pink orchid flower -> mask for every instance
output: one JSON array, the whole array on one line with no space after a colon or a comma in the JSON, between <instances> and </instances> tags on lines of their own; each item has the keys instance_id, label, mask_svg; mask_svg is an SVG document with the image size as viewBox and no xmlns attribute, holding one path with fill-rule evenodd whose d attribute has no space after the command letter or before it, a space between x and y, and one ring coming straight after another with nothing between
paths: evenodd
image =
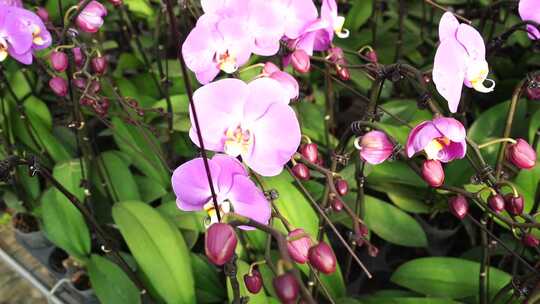
<instances>
[{"instance_id":1,"label":"pink orchid flower","mask_svg":"<svg viewBox=\"0 0 540 304\"><path fill-rule=\"evenodd\" d=\"M103 18L108 14L106 7L97 1L91 1L80 13L77 17L75 22L80 30L89 33L96 33L100 29L104 22Z\"/></svg>"},{"instance_id":2,"label":"pink orchid flower","mask_svg":"<svg viewBox=\"0 0 540 304\"><path fill-rule=\"evenodd\" d=\"M206 85L198 89L193 95L205 148L212 151L223 152L234 157L241 156L243 161L256 172L264 176L273 176L278 174L282 171L284 164L288 162L299 146L301 135L299 124L294 111L288 104L290 100L285 92L277 81L269 78L259 78L247 84L237 79L223 79ZM192 115L192 126L190 132L190 137L195 144L199 145Z\"/></svg>"},{"instance_id":3,"label":"pink orchid flower","mask_svg":"<svg viewBox=\"0 0 540 304\"><path fill-rule=\"evenodd\" d=\"M249 178L249 174L240 162L233 157L222 154L216 154L213 158L208 160L209 167L217 200L221 215L233 212L252 219L263 224L267 224L271 214L270 205L263 193ZM196 158L185 163L174 170L171 181L176 197L177 207L184 211L196 211L205 210L208 214L209 219L208 226L217 221L217 213L215 209L202 157ZM252 229L247 227L239 227L247 230Z\"/></svg>"},{"instance_id":4,"label":"pink orchid flower","mask_svg":"<svg viewBox=\"0 0 540 304\"><path fill-rule=\"evenodd\" d=\"M437 49L434 62L433 71L433 81L439 93L447 100L449 108L452 113L456 112L460 101L463 84L479 92L488 93L494 90L495 84L493 80L487 78L489 71L488 63L485 58L486 53L484 40L478 31L469 25L459 23L452 13L448 12L442 16L439 26L439 32L440 44ZM484 84L485 81L491 82L488 88Z\"/></svg>"},{"instance_id":5,"label":"pink orchid flower","mask_svg":"<svg viewBox=\"0 0 540 304\"><path fill-rule=\"evenodd\" d=\"M285 26L284 33L285 36L290 39L296 39L301 35L307 24L309 24L317 19L318 15L317 9L312 0L277 0L273 1L277 8L277 11L282 14L283 21L282 21Z\"/></svg>"},{"instance_id":6,"label":"pink orchid flower","mask_svg":"<svg viewBox=\"0 0 540 304\"><path fill-rule=\"evenodd\" d=\"M282 87L286 92L289 99L296 99L299 94L299 85L295 78L286 72L280 70L276 65L271 62L266 62L263 69L261 76L264 77L268 77L275 80L279 82Z\"/></svg>"},{"instance_id":7,"label":"pink orchid flower","mask_svg":"<svg viewBox=\"0 0 540 304\"><path fill-rule=\"evenodd\" d=\"M534 21L540 24L540 2L537 0L520 0L518 9L521 19L525 21ZM535 26L531 25L527 25L527 30L529 34L529 38L533 40L540 39L540 32Z\"/></svg>"},{"instance_id":8,"label":"pink orchid flower","mask_svg":"<svg viewBox=\"0 0 540 304\"><path fill-rule=\"evenodd\" d=\"M431 121L425 121L415 127L409 135L406 146L407 156L411 157L417 153L424 152L428 160L437 160L445 163L456 159L460 159L464 157L466 153L466 131L462 124L454 118L438 117Z\"/></svg>"}]
</instances>

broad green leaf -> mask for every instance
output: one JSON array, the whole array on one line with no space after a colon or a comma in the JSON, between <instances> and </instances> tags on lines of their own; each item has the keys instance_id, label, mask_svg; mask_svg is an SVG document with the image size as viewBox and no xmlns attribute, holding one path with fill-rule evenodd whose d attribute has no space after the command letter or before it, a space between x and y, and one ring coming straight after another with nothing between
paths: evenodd
<instances>
[{"instance_id":1,"label":"broad green leaf","mask_svg":"<svg viewBox=\"0 0 540 304\"><path fill-rule=\"evenodd\" d=\"M150 18L154 15L154 11L150 4L151 3L147 0L124 0L124 4L128 7L130 11L132 11L135 15L143 17L151 19Z\"/></svg>"},{"instance_id":2,"label":"broad green leaf","mask_svg":"<svg viewBox=\"0 0 540 304\"><path fill-rule=\"evenodd\" d=\"M387 183L389 182L394 183L407 185L412 186L425 188L426 184L418 175L403 162L390 162L388 161L378 165L368 166L373 169L367 177L368 184Z\"/></svg>"},{"instance_id":3,"label":"broad green leaf","mask_svg":"<svg viewBox=\"0 0 540 304\"><path fill-rule=\"evenodd\" d=\"M245 262L241 260L237 260L237 274L236 276L240 286L240 296L249 296L249 303L258 304L265 304L269 303L265 293L262 291L256 294L253 294L248 291L244 283L243 276L248 273L249 269L249 265ZM227 290L229 301L231 304L233 299L233 294L231 285L229 277L227 279Z\"/></svg>"},{"instance_id":4,"label":"broad green leaf","mask_svg":"<svg viewBox=\"0 0 540 304\"><path fill-rule=\"evenodd\" d=\"M134 175L134 178L139 190L141 197L142 201L148 203L153 201L161 197L167 193L167 190L160 184L154 180L150 178L144 176Z\"/></svg>"},{"instance_id":5,"label":"broad green leaf","mask_svg":"<svg viewBox=\"0 0 540 304\"><path fill-rule=\"evenodd\" d=\"M180 232L164 217L156 210L144 203L133 201L116 203L113 209L113 217L120 230L138 265L156 296L168 303L195 303L195 288L189 253L188 249Z\"/></svg>"},{"instance_id":6,"label":"broad green leaf","mask_svg":"<svg viewBox=\"0 0 540 304\"><path fill-rule=\"evenodd\" d=\"M355 0L349 12L345 21L345 27L352 31L356 31L358 29L368 20L372 13L373 9L373 1Z\"/></svg>"},{"instance_id":7,"label":"broad green leaf","mask_svg":"<svg viewBox=\"0 0 540 304\"><path fill-rule=\"evenodd\" d=\"M537 132L540 131L540 110L537 110L532 116L530 120L530 124L528 134L528 142L532 144L534 141ZM540 155L540 145L537 146L532 148L536 148L537 155Z\"/></svg>"},{"instance_id":8,"label":"broad green leaf","mask_svg":"<svg viewBox=\"0 0 540 304\"><path fill-rule=\"evenodd\" d=\"M46 191L42 197L42 208L44 227L49 239L54 243L79 259L86 259L91 250L91 246L90 233L83 216L79 211L63 193L56 189L51 188ZM53 171L53 177L81 202L83 202L84 196L84 192L80 185L82 177L82 172L79 160L72 160L70 161L61 163L56 166Z\"/></svg>"},{"instance_id":9,"label":"broad green leaf","mask_svg":"<svg viewBox=\"0 0 540 304\"><path fill-rule=\"evenodd\" d=\"M407 186L398 184L388 183L381 184L370 185L370 187L382 192L385 192L393 203L400 208L405 211L415 213L429 213L430 209L430 206L426 204L426 195L428 195L427 189L421 189L414 187Z\"/></svg>"},{"instance_id":10,"label":"broad green leaf","mask_svg":"<svg viewBox=\"0 0 540 304\"><path fill-rule=\"evenodd\" d=\"M215 266L209 263L207 259L200 255L191 253L191 261L195 282L197 301L197 303L222 303L227 297L225 289L221 281L221 278L217 271Z\"/></svg>"},{"instance_id":11,"label":"broad green leaf","mask_svg":"<svg viewBox=\"0 0 540 304\"><path fill-rule=\"evenodd\" d=\"M431 296L442 297L454 299L458 299L476 295L478 293L480 265L479 263L462 259L442 257L428 257L417 259L407 262L399 267L392 275L391 281L396 284L410 289L419 293ZM490 295L492 296L512 279L510 275L498 269L491 267L489 270L489 287Z\"/></svg>"},{"instance_id":12,"label":"broad green leaf","mask_svg":"<svg viewBox=\"0 0 540 304\"><path fill-rule=\"evenodd\" d=\"M186 132L190 130L191 124L189 116L189 102L186 94L180 95L174 95L170 97L171 104L173 116L173 129L177 131ZM161 108L166 114L167 110L167 100L163 99L156 102L152 107L155 108Z\"/></svg>"},{"instance_id":13,"label":"broad green leaf","mask_svg":"<svg viewBox=\"0 0 540 304\"><path fill-rule=\"evenodd\" d=\"M21 184L24 189L25 194L30 198L33 202L39 198L40 192L40 187L39 178L30 176L27 168L21 166L16 168L16 171L18 179L17 181Z\"/></svg>"},{"instance_id":14,"label":"broad green leaf","mask_svg":"<svg viewBox=\"0 0 540 304\"><path fill-rule=\"evenodd\" d=\"M114 151L108 151L100 154L100 161L98 161L99 169L101 171L101 175L107 183L116 201L141 200L138 187L135 181L134 177L125 161Z\"/></svg>"},{"instance_id":15,"label":"broad green leaf","mask_svg":"<svg viewBox=\"0 0 540 304\"><path fill-rule=\"evenodd\" d=\"M140 293L134 284L125 272L114 263L105 258L98 255L92 254L88 263L87 268L92 287L100 301L105 304L126 303L132 303L134 304L141 303L140 298Z\"/></svg>"},{"instance_id":16,"label":"broad green leaf","mask_svg":"<svg viewBox=\"0 0 540 304\"><path fill-rule=\"evenodd\" d=\"M424 298L425 297L386 297L372 296L370 297L365 297L358 300L354 302L344 302L352 304L354 303L363 304L457 304L461 303L449 299L428 297Z\"/></svg>"},{"instance_id":17,"label":"broad green leaf","mask_svg":"<svg viewBox=\"0 0 540 304\"><path fill-rule=\"evenodd\" d=\"M365 220L368 227L379 236L389 242L403 246L418 247L427 247L427 238L425 233L419 223L409 215L391 204L380 200L374 197L365 195Z\"/></svg>"}]
</instances>

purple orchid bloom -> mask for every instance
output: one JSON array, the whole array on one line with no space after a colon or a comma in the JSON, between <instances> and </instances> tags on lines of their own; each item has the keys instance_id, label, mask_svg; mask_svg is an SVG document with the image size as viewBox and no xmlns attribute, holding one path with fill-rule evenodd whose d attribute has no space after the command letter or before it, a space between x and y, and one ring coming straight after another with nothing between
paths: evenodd
<instances>
[{"instance_id":1,"label":"purple orchid bloom","mask_svg":"<svg viewBox=\"0 0 540 304\"><path fill-rule=\"evenodd\" d=\"M540 2L537 0L520 0L518 9L521 19L525 21L532 21L540 23ZM535 26L531 25L527 25L527 29L529 38L533 40L540 39L540 32Z\"/></svg>"},{"instance_id":2,"label":"purple orchid bloom","mask_svg":"<svg viewBox=\"0 0 540 304\"><path fill-rule=\"evenodd\" d=\"M8 53L11 57L24 64L32 64L33 50L40 50L49 47L52 42L52 38L50 34L47 30L41 19L34 13L25 9L12 6L6 6L0 5L0 61L6 60Z\"/></svg>"},{"instance_id":3,"label":"purple orchid bloom","mask_svg":"<svg viewBox=\"0 0 540 304\"><path fill-rule=\"evenodd\" d=\"M287 92L287 97L290 99L296 99L299 94L299 85L296 79L292 76L286 72L280 70L276 65L271 62L267 62L264 66L261 76L268 77L277 81L281 84L282 88Z\"/></svg>"},{"instance_id":4,"label":"purple orchid bloom","mask_svg":"<svg viewBox=\"0 0 540 304\"><path fill-rule=\"evenodd\" d=\"M222 154L216 154L208 163L221 214L232 212L252 219L266 225L271 215L270 205L263 193L249 178L247 171L239 161L233 157ZM210 224L217 222L217 215L214 206L202 157L196 158L185 163L174 170L171 181L173 189L177 198L176 200L178 208L184 211L196 211L205 210L209 214ZM252 229L244 226L241 229Z\"/></svg>"},{"instance_id":5,"label":"purple orchid bloom","mask_svg":"<svg viewBox=\"0 0 540 304\"><path fill-rule=\"evenodd\" d=\"M276 0L278 1L273 1L277 8L277 11L282 13L283 23L285 24L284 35L290 39L296 39L302 34L307 24L309 24L317 19L318 15L317 9L312 0Z\"/></svg>"},{"instance_id":6,"label":"purple orchid bloom","mask_svg":"<svg viewBox=\"0 0 540 304\"><path fill-rule=\"evenodd\" d=\"M0 0L0 7L1 5L17 7L21 8L23 7L22 0Z\"/></svg>"},{"instance_id":7,"label":"purple orchid bloom","mask_svg":"<svg viewBox=\"0 0 540 304\"><path fill-rule=\"evenodd\" d=\"M495 84L493 80L487 78L489 71L489 67L485 57L486 50L484 40L478 31L469 25L459 23L452 13L448 12L442 16L439 26L439 32L440 44L437 49L434 62L433 71L433 80L439 93L447 100L449 108L452 113L456 112L460 101L463 84L479 92L488 93L494 90ZM489 87L484 86L485 81L491 82Z\"/></svg>"},{"instance_id":8,"label":"purple orchid bloom","mask_svg":"<svg viewBox=\"0 0 540 304\"><path fill-rule=\"evenodd\" d=\"M80 30L89 33L96 33L100 29L104 22L103 17L107 15L107 9L100 2L96 1L91 1L79 14L76 19L76 24Z\"/></svg>"},{"instance_id":9,"label":"purple orchid bloom","mask_svg":"<svg viewBox=\"0 0 540 304\"><path fill-rule=\"evenodd\" d=\"M454 118L438 117L431 121L426 121L421 123L414 128L409 135L406 146L407 154L409 158L419 152L424 152L428 160L437 160L445 163L456 159L460 159L464 157L466 153L466 131L462 124Z\"/></svg>"},{"instance_id":10,"label":"purple orchid bloom","mask_svg":"<svg viewBox=\"0 0 540 304\"><path fill-rule=\"evenodd\" d=\"M221 70L227 73L234 73L239 67L247 62L251 54L251 48L252 44L249 33L242 25L239 21L230 18L218 21L214 18L217 15L203 15L198 21L196 26L190 33L182 46L182 54L188 68L194 72L198 80L202 84L207 84L217 76Z\"/></svg>"},{"instance_id":11,"label":"purple orchid bloom","mask_svg":"<svg viewBox=\"0 0 540 304\"><path fill-rule=\"evenodd\" d=\"M278 81L268 78L259 78L247 84L237 79L223 79L206 85L198 89L194 94L194 100L197 111L205 148L217 152L223 152L234 157L241 156L243 161L256 172L264 176L275 176L282 171L284 164L288 162L299 146L301 137L300 127L294 111L288 104L290 100ZM195 144L199 145L191 111L192 126L190 132L190 137Z\"/></svg>"}]
</instances>

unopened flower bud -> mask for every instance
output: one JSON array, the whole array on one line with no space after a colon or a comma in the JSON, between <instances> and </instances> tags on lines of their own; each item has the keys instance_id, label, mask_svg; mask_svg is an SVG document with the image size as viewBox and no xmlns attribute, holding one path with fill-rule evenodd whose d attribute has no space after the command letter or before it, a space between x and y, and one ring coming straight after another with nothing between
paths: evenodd
<instances>
[{"instance_id":1,"label":"unopened flower bud","mask_svg":"<svg viewBox=\"0 0 540 304\"><path fill-rule=\"evenodd\" d=\"M307 143L309 144L305 144L300 147L300 152L304 158L308 160L313 163L317 163L316 162L318 158L318 148L317 144L313 143Z\"/></svg>"},{"instance_id":2,"label":"unopened flower bud","mask_svg":"<svg viewBox=\"0 0 540 304\"><path fill-rule=\"evenodd\" d=\"M307 262L308 258L308 254L309 250L312 245L312 242L309 236L303 234L307 234L303 229L299 228L290 232L288 235L287 249L289 254L294 261L301 264Z\"/></svg>"},{"instance_id":3,"label":"unopened flower bud","mask_svg":"<svg viewBox=\"0 0 540 304\"><path fill-rule=\"evenodd\" d=\"M333 47L328 50L328 55L326 58L331 62L338 65L342 65L346 63L343 50L341 48L337 47Z\"/></svg>"},{"instance_id":4,"label":"unopened flower bud","mask_svg":"<svg viewBox=\"0 0 540 304\"><path fill-rule=\"evenodd\" d=\"M534 235L530 234L525 234L522 238L522 242L524 246L535 248L539 246L540 244L540 242Z\"/></svg>"},{"instance_id":5,"label":"unopened flower bud","mask_svg":"<svg viewBox=\"0 0 540 304\"><path fill-rule=\"evenodd\" d=\"M362 136L359 142L358 146L360 153L360 157L365 161L370 164L376 165L381 163L388 159L392 154L394 150L394 146L385 133L381 131L375 130L367 133Z\"/></svg>"},{"instance_id":6,"label":"unopened flower bud","mask_svg":"<svg viewBox=\"0 0 540 304\"><path fill-rule=\"evenodd\" d=\"M340 80L341 79L342 81L346 81L350 80L350 73L348 68L342 66L338 66L336 70L337 70L337 74Z\"/></svg>"},{"instance_id":7,"label":"unopened flower bud","mask_svg":"<svg viewBox=\"0 0 540 304\"><path fill-rule=\"evenodd\" d=\"M462 219L467 215L469 208L469 204L467 200L463 195L459 194L458 195L450 198L449 201L449 209L452 214L461 220Z\"/></svg>"},{"instance_id":8,"label":"unopened flower bud","mask_svg":"<svg viewBox=\"0 0 540 304\"><path fill-rule=\"evenodd\" d=\"M36 15L45 23L47 23L49 20L49 14L47 10L43 7L37 7L36 11Z\"/></svg>"},{"instance_id":9,"label":"unopened flower bud","mask_svg":"<svg viewBox=\"0 0 540 304\"><path fill-rule=\"evenodd\" d=\"M110 4L111 3L114 6L119 6L123 4L123 0L108 0Z\"/></svg>"},{"instance_id":10,"label":"unopened flower bud","mask_svg":"<svg viewBox=\"0 0 540 304\"><path fill-rule=\"evenodd\" d=\"M257 269L253 269L250 276L249 274L244 275L244 282L246 287L250 293L255 294L256 294L262 289L263 281L262 277L260 273Z\"/></svg>"},{"instance_id":11,"label":"unopened flower bud","mask_svg":"<svg viewBox=\"0 0 540 304\"><path fill-rule=\"evenodd\" d=\"M101 75L105 73L108 65L106 57L102 56L98 56L91 59L91 66L93 71L97 74Z\"/></svg>"},{"instance_id":12,"label":"unopened flower bud","mask_svg":"<svg viewBox=\"0 0 540 304\"><path fill-rule=\"evenodd\" d=\"M331 202L331 206L332 208L335 212L339 212L344 208L343 201L338 197L334 197Z\"/></svg>"},{"instance_id":13,"label":"unopened flower bud","mask_svg":"<svg viewBox=\"0 0 540 304\"><path fill-rule=\"evenodd\" d=\"M63 72L67 69L68 65L68 57L64 52L60 51L53 51L50 56L50 60L52 68L56 71L59 72Z\"/></svg>"},{"instance_id":14,"label":"unopened flower bud","mask_svg":"<svg viewBox=\"0 0 540 304\"><path fill-rule=\"evenodd\" d=\"M504 210L505 205L505 201L503 197L499 194L493 194L488 197L488 205L493 211L498 213Z\"/></svg>"},{"instance_id":15,"label":"unopened flower bud","mask_svg":"<svg viewBox=\"0 0 540 304\"><path fill-rule=\"evenodd\" d=\"M314 246L309 249L309 261L312 266L323 273L328 274L333 273L336 269L337 261L334 253L332 249L329 245L324 242L320 242L320 243Z\"/></svg>"},{"instance_id":16,"label":"unopened flower bud","mask_svg":"<svg viewBox=\"0 0 540 304\"><path fill-rule=\"evenodd\" d=\"M305 73L309 72L310 68L310 57L305 51L301 49L296 49L290 56L290 61L293 67L297 72L301 73Z\"/></svg>"},{"instance_id":17,"label":"unopened flower bud","mask_svg":"<svg viewBox=\"0 0 540 304\"><path fill-rule=\"evenodd\" d=\"M58 76L54 76L49 82L49 86L54 93L58 96L63 97L67 95L68 91L68 85L67 81L63 78Z\"/></svg>"},{"instance_id":18,"label":"unopened flower bud","mask_svg":"<svg viewBox=\"0 0 540 304\"><path fill-rule=\"evenodd\" d=\"M505 205L504 207L506 211L510 214L514 216L517 216L522 214L524 209L524 199L522 195L514 196L514 193L510 193L504 196Z\"/></svg>"},{"instance_id":19,"label":"unopened flower bud","mask_svg":"<svg viewBox=\"0 0 540 304\"><path fill-rule=\"evenodd\" d=\"M529 99L537 101L540 100L540 76L536 76L536 78L528 84L526 91L527 95Z\"/></svg>"},{"instance_id":20,"label":"unopened flower bud","mask_svg":"<svg viewBox=\"0 0 540 304\"><path fill-rule=\"evenodd\" d=\"M210 226L206 232L205 241L205 252L209 260L214 264L220 266L230 261L234 254L237 243L237 239L235 231L230 225L222 223L215 223Z\"/></svg>"},{"instance_id":21,"label":"unopened flower bud","mask_svg":"<svg viewBox=\"0 0 540 304\"><path fill-rule=\"evenodd\" d=\"M299 284L293 274L287 271L286 273L279 275L273 279L273 286L277 296L284 303L295 303L298 297L299 293Z\"/></svg>"},{"instance_id":22,"label":"unopened flower bud","mask_svg":"<svg viewBox=\"0 0 540 304\"><path fill-rule=\"evenodd\" d=\"M340 196L344 196L348 193L349 187L348 182L344 179L340 178L335 181L335 188L337 192Z\"/></svg>"},{"instance_id":23,"label":"unopened flower bud","mask_svg":"<svg viewBox=\"0 0 540 304\"><path fill-rule=\"evenodd\" d=\"M93 0L80 12L76 19L76 24L79 29L84 32L91 33L96 33L100 29L104 22L103 17L107 15L107 9L100 2Z\"/></svg>"},{"instance_id":24,"label":"unopened flower bud","mask_svg":"<svg viewBox=\"0 0 540 304\"><path fill-rule=\"evenodd\" d=\"M72 52L75 64L80 67L81 66L85 63L84 62L85 57L80 47L76 47L72 49Z\"/></svg>"},{"instance_id":25,"label":"unopened flower bud","mask_svg":"<svg viewBox=\"0 0 540 304\"><path fill-rule=\"evenodd\" d=\"M536 163L537 156L535 151L524 139L518 138L515 144L510 145L507 150L507 154L506 155L508 160L517 167L521 169L530 169L534 167Z\"/></svg>"},{"instance_id":26,"label":"unopened flower bud","mask_svg":"<svg viewBox=\"0 0 540 304\"><path fill-rule=\"evenodd\" d=\"M371 62L374 63L378 63L378 56L375 50L369 50L366 54L367 59Z\"/></svg>"},{"instance_id":27,"label":"unopened flower bud","mask_svg":"<svg viewBox=\"0 0 540 304\"><path fill-rule=\"evenodd\" d=\"M298 179L303 180L309 180L310 178L310 173L309 168L305 165L301 163L296 163L292 168L292 170L294 174Z\"/></svg>"},{"instance_id":28,"label":"unopened flower bud","mask_svg":"<svg viewBox=\"0 0 540 304\"><path fill-rule=\"evenodd\" d=\"M445 176L443 168L439 160L425 160L422 167L422 172L423 178L429 186L436 188L441 186L444 182Z\"/></svg>"},{"instance_id":29,"label":"unopened flower bud","mask_svg":"<svg viewBox=\"0 0 540 304\"><path fill-rule=\"evenodd\" d=\"M369 243L368 250L368 255L370 255L372 257L377 257L379 253L379 249L377 247L370 244Z\"/></svg>"}]
</instances>

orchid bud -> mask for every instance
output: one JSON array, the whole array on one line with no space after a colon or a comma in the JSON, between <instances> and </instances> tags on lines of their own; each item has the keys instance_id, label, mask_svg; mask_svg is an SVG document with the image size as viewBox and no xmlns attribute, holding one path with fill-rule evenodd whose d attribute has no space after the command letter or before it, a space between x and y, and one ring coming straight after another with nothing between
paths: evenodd
<instances>
[{"instance_id":1,"label":"orchid bud","mask_svg":"<svg viewBox=\"0 0 540 304\"><path fill-rule=\"evenodd\" d=\"M287 97L290 99L296 99L299 95L299 85L295 78L289 74L285 72L281 71L276 71L278 72L273 72L269 77L279 82L280 84L287 93Z\"/></svg>"},{"instance_id":2,"label":"orchid bud","mask_svg":"<svg viewBox=\"0 0 540 304\"><path fill-rule=\"evenodd\" d=\"M97 74L101 75L105 73L108 65L106 57L102 56L98 56L91 59L91 66L93 71Z\"/></svg>"},{"instance_id":3,"label":"orchid bud","mask_svg":"<svg viewBox=\"0 0 540 304\"><path fill-rule=\"evenodd\" d=\"M279 275L273 279L273 286L278 297L283 303L295 303L298 297L299 293L299 284L293 274L287 271L286 273Z\"/></svg>"},{"instance_id":4,"label":"orchid bud","mask_svg":"<svg viewBox=\"0 0 540 304\"><path fill-rule=\"evenodd\" d=\"M370 51L366 52L366 56L369 61L373 63L378 63L378 56L375 50L368 50Z\"/></svg>"},{"instance_id":5,"label":"orchid bud","mask_svg":"<svg viewBox=\"0 0 540 304\"><path fill-rule=\"evenodd\" d=\"M347 63L345 62L344 53L342 49L338 47L333 47L328 50L328 55L326 58L332 63L340 65Z\"/></svg>"},{"instance_id":6,"label":"orchid bud","mask_svg":"<svg viewBox=\"0 0 540 304\"><path fill-rule=\"evenodd\" d=\"M524 139L518 138L515 144L510 145L507 150L507 159L513 164L517 167L521 169L530 169L534 167L536 163L536 158L537 158L535 150L527 143Z\"/></svg>"},{"instance_id":7,"label":"orchid bud","mask_svg":"<svg viewBox=\"0 0 540 304\"><path fill-rule=\"evenodd\" d=\"M305 144L300 147L300 152L304 158L308 160L313 163L317 163L316 162L318 158L318 148L317 144L313 143L307 143L309 144Z\"/></svg>"},{"instance_id":8,"label":"orchid bud","mask_svg":"<svg viewBox=\"0 0 540 304\"><path fill-rule=\"evenodd\" d=\"M309 180L310 178L310 172L307 166L301 163L296 163L292 168L292 170L294 174L298 179L303 180Z\"/></svg>"},{"instance_id":9,"label":"orchid bud","mask_svg":"<svg viewBox=\"0 0 540 304\"><path fill-rule=\"evenodd\" d=\"M505 195L504 199L505 203L505 210L510 214L514 216L517 216L522 214L524 209L524 199L522 195L514 196L515 195L511 193L506 195Z\"/></svg>"},{"instance_id":10,"label":"orchid bud","mask_svg":"<svg viewBox=\"0 0 540 304\"><path fill-rule=\"evenodd\" d=\"M52 68L56 71L59 72L63 72L67 69L68 65L68 57L64 52L60 51L53 51L50 56L50 60Z\"/></svg>"},{"instance_id":11,"label":"orchid bud","mask_svg":"<svg viewBox=\"0 0 540 304\"><path fill-rule=\"evenodd\" d=\"M529 99L537 101L538 100L540 100L540 76L536 76L536 78L530 82L529 83L526 90L527 95Z\"/></svg>"},{"instance_id":12,"label":"orchid bud","mask_svg":"<svg viewBox=\"0 0 540 304\"><path fill-rule=\"evenodd\" d=\"M114 6L119 6L123 4L123 0L108 0L110 4L111 3Z\"/></svg>"},{"instance_id":13,"label":"orchid bud","mask_svg":"<svg viewBox=\"0 0 540 304\"><path fill-rule=\"evenodd\" d=\"M81 104L79 105L85 106L89 106L93 104L94 102L95 101L91 99L86 97L82 97L84 98L81 98L79 102Z\"/></svg>"},{"instance_id":14,"label":"orchid bud","mask_svg":"<svg viewBox=\"0 0 540 304\"><path fill-rule=\"evenodd\" d=\"M220 266L230 261L234 254L237 243L237 239L235 231L230 225L222 223L214 223L207 230L205 238L205 252L209 260L214 264Z\"/></svg>"},{"instance_id":15,"label":"orchid bud","mask_svg":"<svg viewBox=\"0 0 540 304\"><path fill-rule=\"evenodd\" d=\"M84 62L85 57L80 47L76 47L72 49L72 52L75 64L80 67L81 66L85 63Z\"/></svg>"},{"instance_id":16,"label":"orchid bud","mask_svg":"<svg viewBox=\"0 0 540 304\"><path fill-rule=\"evenodd\" d=\"M425 160L422 166L422 172L423 178L429 186L436 188L441 186L444 183L445 175L443 168L439 160Z\"/></svg>"},{"instance_id":17,"label":"orchid bud","mask_svg":"<svg viewBox=\"0 0 540 304\"><path fill-rule=\"evenodd\" d=\"M256 294L262 289L263 281L262 277L260 273L257 269L253 269L250 276L249 274L244 275L244 282L246 287L250 293L255 294Z\"/></svg>"},{"instance_id":18,"label":"orchid bud","mask_svg":"<svg viewBox=\"0 0 540 304\"><path fill-rule=\"evenodd\" d=\"M305 51L301 49L296 49L291 55L290 60L293 67L297 72L301 73L305 73L309 72L310 68L310 57Z\"/></svg>"},{"instance_id":19,"label":"orchid bud","mask_svg":"<svg viewBox=\"0 0 540 304\"><path fill-rule=\"evenodd\" d=\"M309 261L312 266L323 273L328 274L335 272L337 263L335 255L332 249L329 245L324 242L320 242L320 243L310 248L308 253L309 257Z\"/></svg>"},{"instance_id":20,"label":"orchid bud","mask_svg":"<svg viewBox=\"0 0 540 304\"><path fill-rule=\"evenodd\" d=\"M350 80L350 73L348 68L340 66L338 66L337 69L337 74L339 78L343 81L347 81Z\"/></svg>"},{"instance_id":21,"label":"orchid bud","mask_svg":"<svg viewBox=\"0 0 540 304\"><path fill-rule=\"evenodd\" d=\"M341 179L336 180L335 185L336 190L339 195L341 196L345 196L348 192L348 183L346 180L339 178Z\"/></svg>"},{"instance_id":22,"label":"orchid bud","mask_svg":"<svg viewBox=\"0 0 540 304\"><path fill-rule=\"evenodd\" d=\"M309 250L312 245L312 242L309 236L303 235L306 233L303 229L299 228L290 232L288 235L287 249L289 254L294 261L301 264L307 262L308 258L308 254Z\"/></svg>"},{"instance_id":23,"label":"orchid bud","mask_svg":"<svg viewBox=\"0 0 540 304\"><path fill-rule=\"evenodd\" d=\"M449 207L450 211L453 215L461 220L462 219L468 214L469 206L469 204L467 200L463 195L459 194L458 195L450 198L449 201Z\"/></svg>"},{"instance_id":24,"label":"orchid bud","mask_svg":"<svg viewBox=\"0 0 540 304\"><path fill-rule=\"evenodd\" d=\"M379 164L383 162L389 158L392 154L394 150L394 146L385 133L381 131L375 130L367 133L362 136L357 147L360 152L360 157L366 162L374 165Z\"/></svg>"},{"instance_id":25,"label":"orchid bud","mask_svg":"<svg viewBox=\"0 0 540 304\"><path fill-rule=\"evenodd\" d=\"M338 197L334 197L331 202L331 206L334 211L336 212L340 212L344 207L342 200Z\"/></svg>"},{"instance_id":26,"label":"orchid bud","mask_svg":"<svg viewBox=\"0 0 540 304\"><path fill-rule=\"evenodd\" d=\"M540 244L540 242L534 235L530 234L525 234L522 238L522 242L524 246L535 248L539 246Z\"/></svg>"},{"instance_id":27,"label":"orchid bud","mask_svg":"<svg viewBox=\"0 0 540 304\"><path fill-rule=\"evenodd\" d=\"M263 74L268 75L270 75L276 72L279 72L280 70L280 68L278 66L271 62L266 62L263 67L263 71L262 69Z\"/></svg>"},{"instance_id":28,"label":"orchid bud","mask_svg":"<svg viewBox=\"0 0 540 304\"><path fill-rule=\"evenodd\" d=\"M379 253L379 249L377 247L370 244L368 244L368 255L370 255L372 257L377 257Z\"/></svg>"},{"instance_id":29,"label":"orchid bud","mask_svg":"<svg viewBox=\"0 0 540 304\"><path fill-rule=\"evenodd\" d=\"M499 194L493 194L488 197L488 205L494 212L498 213L505 209L505 201L503 197Z\"/></svg>"},{"instance_id":30,"label":"orchid bud","mask_svg":"<svg viewBox=\"0 0 540 304\"><path fill-rule=\"evenodd\" d=\"M100 29L104 22L103 17L107 15L107 9L100 2L93 0L80 12L76 19L76 24L79 29L84 32L91 33L96 33Z\"/></svg>"},{"instance_id":31,"label":"orchid bud","mask_svg":"<svg viewBox=\"0 0 540 304\"><path fill-rule=\"evenodd\" d=\"M49 86L54 93L58 96L63 97L67 95L68 91L68 85L67 81L63 78L58 76L54 76L49 82Z\"/></svg>"},{"instance_id":32,"label":"orchid bud","mask_svg":"<svg viewBox=\"0 0 540 304\"><path fill-rule=\"evenodd\" d=\"M47 10L45 8L41 7L37 7L36 11L36 15L45 23L47 23L49 20L49 14Z\"/></svg>"}]
</instances>

